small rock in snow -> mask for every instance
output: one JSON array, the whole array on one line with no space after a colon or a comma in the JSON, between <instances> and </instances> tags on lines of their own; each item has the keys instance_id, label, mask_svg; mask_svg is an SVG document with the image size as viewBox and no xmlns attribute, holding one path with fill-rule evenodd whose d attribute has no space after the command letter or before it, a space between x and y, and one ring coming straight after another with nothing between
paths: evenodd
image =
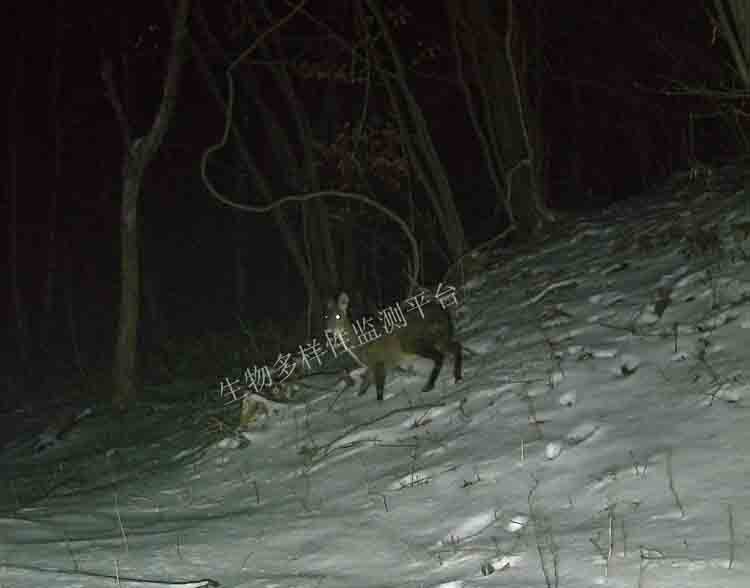
<instances>
[{"instance_id":1,"label":"small rock in snow","mask_svg":"<svg viewBox=\"0 0 750 588\"><path fill-rule=\"evenodd\" d=\"M524 514L516 514L508 523L505 528L509 532L513 533L517 532L521 530L527 525L528 521L528 516Z\"/></svg>"},{"instance_id":2,"label":"small rock in snow","mask_svg":"<svg viewBox=\"0 0 750 588\"><path fill-rule=\"evenodd\" d=\"M599 426L593 423L583 423L572 430L566 435L566 439L569 444L574 445L581 443L591 437L599 428Z\"/></svg>"},{"instance_id":3,"label":"small rock in snow","mask_svg":"<svg viewBox=\"0 0 750 588\"><path fill-rule=\"evenodd\" d=\"M242 443L238 438L234 437L228 437L221 440L217 443L217 447L224 449L236 449L240 447Z\"/></svg>"},{"instance_id":4,"label":"small rock in snow","mask_svg":"<svg viewBox=\"0 0 750 588\"><path fill-rule=\"evenodd\" d=\"M572 390L565 393L560 396L558 401L560 405L569 407L575 405L577 398L577 394L576 390Z\"/></svg>"},{"instance_id":5,"label":"small rock in snow","mask_svg":"<svg viewBox=\"0 0 750 588\"><path fill-rule=\"evenodd\" d=\"M562 450L562 444L559 442L551 442L546 445L545 450L545 455L548 460L556 459L560 454Z\"/></svg>"}]
</instances>

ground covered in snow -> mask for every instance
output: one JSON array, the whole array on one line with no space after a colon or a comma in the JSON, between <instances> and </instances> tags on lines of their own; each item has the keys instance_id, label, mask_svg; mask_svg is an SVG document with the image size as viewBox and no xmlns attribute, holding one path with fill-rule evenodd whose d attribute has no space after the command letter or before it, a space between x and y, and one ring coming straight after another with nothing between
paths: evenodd
<instances>
[{"instance_id":1,"label":"ground covered in snow","mask_svg":"<svg viewBox=\"0 0 750 588\"><path fill-rule=\"evenodd\" d=\"M575 222L532 248L496 253L490 268L471 279L461 297L457 331L467 351L464 380L455 386L449 361L432 393L420 393L430 362L418 365L415 373L390 374L384 402L337 389L332 376L308 380L293 402L258 420L242 435L216 432L218 409L182 403L140 407L123 424L97 412L83 420L63 442L35 454L32 444L19 439L0 452L0 585L4 588L138 586L156 585L305 588L428 587L746 587L750 554L750 206L743 167L727 167L703 177L678 176L655 193Z\"/></svg>"}]
</instances>

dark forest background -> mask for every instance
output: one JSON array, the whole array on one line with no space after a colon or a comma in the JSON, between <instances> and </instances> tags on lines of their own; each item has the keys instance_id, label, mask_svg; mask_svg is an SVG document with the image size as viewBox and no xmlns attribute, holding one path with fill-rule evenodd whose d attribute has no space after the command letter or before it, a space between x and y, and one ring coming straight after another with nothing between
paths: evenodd
<instances>
[{"instance_id":1,"label":"dark forest background","mask_svg":"<svg viewBox=\"0 0 750 588\"><path fill-rule=\"evenodd\" d=\"M128 3L51 2L44 8L17 5L5 20L5 36L13 47L5 73L7 122L2 213L7 235L0 252L6 260L2 367L6 377L2 406L89 396L118 399L121 406L147 395L147 386L191 379L214 384L232 370L265 363L316 335L325 299L343 288L353 293L358 306L370 310L406 295L415 284L461 283L487 251L535 241L574 215L589 214L658 185L677 170L693 170L745 157L748 31L742 2L669 2L570 2L462 0L411 4L387 0L180 2ZM322 195L260 212L246 209L312 193ZM134 230L124 246L125 216ZM127 209L128 188L139 207Z\"/></svg>"}]
</instances>

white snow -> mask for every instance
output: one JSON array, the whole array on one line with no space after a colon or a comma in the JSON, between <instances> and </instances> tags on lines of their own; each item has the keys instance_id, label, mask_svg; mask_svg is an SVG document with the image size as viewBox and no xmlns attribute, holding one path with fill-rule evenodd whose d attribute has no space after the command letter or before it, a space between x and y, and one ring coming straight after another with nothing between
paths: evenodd
<instances>
[{"instance_id":1,"label":"white snow","mask_svg":"<svg viewBox=\"0 0 750 588\"><path fill-rule=\"evenodd\" d=\"M220 427L221 410L203 403L174 405L132 414L125 426L105 415L92 415L55 447L36 455L19 443L0 454L0 584L3 588L76 587L121 586L209 586L209 579L227 587L344 588L594 587L745 588L750 560L750 263L750 243L737 238L732 225L750 219L750 202L742 190L742 169L727 167L712 175L702 192L683 175L649 198L639 198L577 223L524 255L505 251L464 293L457 332L466 349L464 381L454 385L448 359L434 391L421 394L429 363L417 375L389 374L384 403L376 403L374 390L359 398L356 386L337 397L336 377L317 376L294 400L262 418L241 435ZM696 256L685 244L698 229L717 231L723 249ZM669 304L655 311L667 291Z\"/></svg>"}]
</instances>

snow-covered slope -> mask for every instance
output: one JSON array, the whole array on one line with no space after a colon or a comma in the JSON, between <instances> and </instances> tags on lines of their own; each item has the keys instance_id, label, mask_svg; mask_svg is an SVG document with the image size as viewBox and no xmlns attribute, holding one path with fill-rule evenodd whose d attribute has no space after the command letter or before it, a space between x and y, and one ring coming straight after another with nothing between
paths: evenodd
<instances>
[{"instance_id":1,"label":"snow-covered slope","mask_svg":"<svg viewBox=\"0 0 750 588\"><path fill-rule=\"evenodd\" d=\"M330 378L257 423L240 444L230 434L217 444L208 412L196 406L164 407L122 427L96 418L82 423L65 444L40 455L7 452L0 456L0 584L4 587L89 587L114 584L97 574L119 576L121 586L154 586L135 579L178 583L211 579L223 586L313 588L524 586L703 587L747 587L750 523L750 200L743 190L745 170L728 166L706 178L678 177L656 193L572 224L537 246L499 254L491 268L470 282L460 301L459 338L472 353L466 360L464 381L455 386L446 368L432 393L420 394L425 374L391 376L383 404L348 390L339 397Z\"/></svg>"}]
</instances>

